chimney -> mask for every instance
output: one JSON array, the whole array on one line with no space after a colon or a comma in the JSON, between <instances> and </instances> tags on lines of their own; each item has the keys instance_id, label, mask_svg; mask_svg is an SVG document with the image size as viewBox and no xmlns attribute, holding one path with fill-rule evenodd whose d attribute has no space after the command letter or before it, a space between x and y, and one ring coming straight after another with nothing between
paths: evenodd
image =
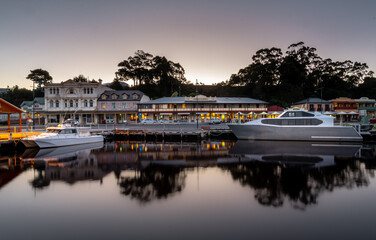
<instances>
[{"instance_id":1,"label":"chimney","mask_svg":"<svg viewBox=\"0 0 376 240\"><path fill-rule=\"evenodd\" d=\"M102 86L102 79L100 79L98 81L100 86L101 84Z\"/></svg>"}]
</instances>

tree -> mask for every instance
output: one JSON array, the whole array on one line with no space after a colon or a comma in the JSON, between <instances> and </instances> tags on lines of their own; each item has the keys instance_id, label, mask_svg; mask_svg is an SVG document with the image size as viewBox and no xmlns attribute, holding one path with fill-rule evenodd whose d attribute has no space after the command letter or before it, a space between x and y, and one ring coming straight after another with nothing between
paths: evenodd
<instances>
[{"instance_id":1,"label":"tree","mask_svg":"<svg viewBox=\"0 0 376 240\"><path fill-rule=\"evenodd\" d=\"M158 85L159 91L159 96L167 96L174 92L178 90L178 87L182 84L186 82L186 79L184 75L185 71L183 67L178 63L175 63L169 60L165 57L157 56L153 58L153 64L152 75Z\"/></svg>"},{"instance_id":2,"label":"tree","mask_svg":"<svg viewBox=\"0 0 376 240\"><path fill-rule=\"evenodd\" d=\"M23 101L28 101L33 100L33 93L32 91L25 88L20 88L16 85L15 87L9 88L7 92L1 95L2 98L11 103L14 105L19 107Z\"/></svg>"},{"instance_id":3,"label":"tree","mask_svg":"<svg viewBox=\"0 0 376 240\"><path fill-rule=\"evenodd\" d=\"M90 80L83 75L81 74L77 76L72 79L74 82L90 82L88 81Z\"/></svg>"},{"instance_id":4,"label":"tree","mask_svg":"<svg viewBox=\"0 0 376 240\"><path fill-rule=\"evenodd\" d=\"M35 69L30 71L31 73L25 78L31 80L35 84L37 84L37 89L41 89L45 84L50 83L51 83L53 78L50 75L48 71L44 70L39 68L40 69Z\"/></svg>"},{"instance_id":5,"label":"tree","mask_svg":"<svg viewBox=\"0 0 376 240\"><path fill-rule=\"evenodd\" d=\"M128 59L123 61L118 64L119 70L115 73L117 79L124 81L133 80L134 84L132 85L137 86L135 85L149 84L152 82L153 78L151 74L153 55L152 55L141 50L137 50L134 57L128 57Z\"/></svg>"}]
</instances>

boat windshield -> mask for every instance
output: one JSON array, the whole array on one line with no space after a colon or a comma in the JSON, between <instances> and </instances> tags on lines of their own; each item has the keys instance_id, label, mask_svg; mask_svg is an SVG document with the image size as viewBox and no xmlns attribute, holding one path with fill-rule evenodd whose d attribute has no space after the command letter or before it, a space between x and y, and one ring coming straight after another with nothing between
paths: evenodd
<instances>
[{"instance_id":1,"label":"boat windshield","mask_svg":"<svg viewBox=\"0 0 376 240\"><path fill-rule=\"evenodd\" d=\"M285 112L281 117L314 117L314 114L308 113L309 112L299 111L287 111L289 112Z\"/></svg>"},{"instance_id":2,"label":"boat windshield","mask_svg":"<svg viewBox=\"0 0 376 240\"><path fill-rule=\"evenodd\" d=\"M46 133L59 133L62 131L59 129L48 129L47 128Z\"/></svg>"}]
</instances>

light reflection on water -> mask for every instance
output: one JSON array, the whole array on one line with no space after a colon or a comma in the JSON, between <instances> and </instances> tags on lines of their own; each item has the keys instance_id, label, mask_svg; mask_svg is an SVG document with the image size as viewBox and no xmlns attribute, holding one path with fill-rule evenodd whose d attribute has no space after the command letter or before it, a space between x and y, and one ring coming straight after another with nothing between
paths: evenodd
<instances>
[{"instance_id":1,"label":"light reflection on water","mask_svg":"<svg viewBox=\"0 0 376 240\"><path fill-rule=\"evenodd\" d=\"M375 197L375 145L366 145L296 142L257 142L240 141L234 142L166 143L113 142L109 143L50 149L28 149L23 153L12 157L3 156L1 171L0 198L3 204L0 208L0 215L8 217L0 219L0 224L3 234L14 239L27 237L26 231L46 240L51 233L57 238L75 237L94 238L109 236L140 238L187 238L207 237L226 238L254 236L266 238L270 237L311 238L335 236L345 238L364 236L369 237L375 232L368 221L376 216L376 210L373 206ZM21 232L15 227L22 223L25 230ZM320 231L313 230L311 226L320 227ZM269 231L271 225L277 231ZM342 228L350 223L351 228Z\"/></svg>"}]
</instances>

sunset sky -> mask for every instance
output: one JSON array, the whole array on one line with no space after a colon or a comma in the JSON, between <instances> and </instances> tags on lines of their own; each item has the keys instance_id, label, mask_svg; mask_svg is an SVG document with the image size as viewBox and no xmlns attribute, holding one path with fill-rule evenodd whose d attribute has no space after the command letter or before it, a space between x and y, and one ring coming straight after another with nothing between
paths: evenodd
<instances>
[{"instance_id":1,"label":"sunset sky","mask_svg":"<svg viewBox=\"0 0 376 240\"><path fill-rule=\"evenodd\" d=\"M197 79L202 83L209 84L227 80L234 73L251 63L251 56L261 48L279 47L285 52L290 44L302 41L309 46L317 48L317 53L322 57L340 61L349 60L367 63L370 69L376 72L376 0L318 0L314 1L292 0L234 0L230 1L212 0L187 1L159 0L150 1L142 0L133 1L119 0L76 0L72 1L52 0L0 0L0 87L19 85L30 89L31 81L24 79L32 69L41 68L50 72L54 82L60 82L81 74L92 79L102 78L106 83L112 81L119 62L134 54L135 50L143 50L154 55L166 56L170 60L180 63L185 69L187 79L193 82Z\"/></svg>"}]
</instances>

